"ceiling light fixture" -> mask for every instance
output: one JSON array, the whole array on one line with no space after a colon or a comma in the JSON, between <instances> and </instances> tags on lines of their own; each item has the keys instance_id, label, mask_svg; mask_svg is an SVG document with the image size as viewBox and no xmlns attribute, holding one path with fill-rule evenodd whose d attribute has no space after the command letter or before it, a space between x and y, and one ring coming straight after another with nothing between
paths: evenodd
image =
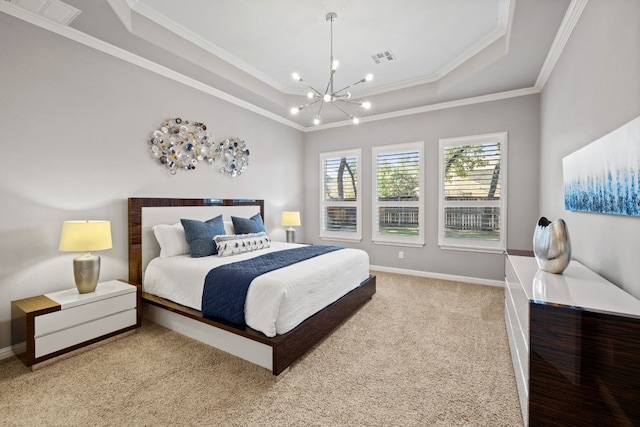
<instances>
[{"instance_id":1,"label":"ceiling light fixture","mask_svg":"<svg viewBox=\"0 0 640 427\"><path fill-rule=\"evenodd\" d=\"M350 85L336 91L334 89L334 75L337 69L339 62L333 58L333 24L337 18L337 13L331 12L326 15L326 21L331 23L331 40L330 71L329 80L326 88L323 93L314 88L307 82L302 79L299 74L294 72L292 76L293 79L303 84L310 89L307 96L311 101L307 103L291 109L291 113L295 114L312 105L320 103L317 113L313 121L316 126L321 122L320 116L323 107L325 103L329 103L342 112L352 120L354 124L359 124L359 119L350 114L337 104L340 102L357 105L365 109L371 109L371 103L367 101L362 102L350 100L352 94L346 90L360 84L372 80L373 76L370 74Z\"/></svg>"}]
</instances>

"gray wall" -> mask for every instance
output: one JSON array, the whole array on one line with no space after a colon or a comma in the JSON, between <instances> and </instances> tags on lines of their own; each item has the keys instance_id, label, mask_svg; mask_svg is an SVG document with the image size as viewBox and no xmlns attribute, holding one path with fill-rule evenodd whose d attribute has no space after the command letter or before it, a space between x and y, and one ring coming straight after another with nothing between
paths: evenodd
<instances>
[{"instance_id":1,"label":"gray wall","mask_svg":"<svg viewBox=\"0 0 640 427\"><path fill-rule=\"evenodd\" d=\"M78 254L62 253L57 250L62 221L73 219L103 219L112 221L113 249L98 253L102 259L101 280L128 278L127 233L127 197L237 197L266 199L266 225L275 240L284 240L284 231L278 222L281 210L302 210L302 177L303 133L128 63L0 13L0 116L3 120L4 135L1 142L4 155L0 175L0 350L10 345L10 301L73 287L72 258ZM245 140L251 152L250 165L245 174L235 179L219 174L215 166L203 165L192 171L180 171L173 177L149 155L148 136L170 116L205 122L216 141L235 136Z\"/></svg>"},{"instance_id":2,"label":"gray wall","mask_svg":"<svg viewBox=\"0 0 640 427\"><path fill-rule=\"evenodd\" d=\"M304 223L309 225L306 230L306 240L319 243L319 153L358 147L362 148L363 238L361 242L347 245L368 251L373 265L424 272L471 277L493 280L504 280L504 261L502 255L439 249L437 242L438 198L438 150L440 138L481 134L504 131L509 132L508 151L508 215L507 244L508 248L531 249L533 228L537 220L538 204L539 112L539 95L531 95L515 98L447 109L369 123L308 133L305 138L305 200ZM371 214L372 192L371 147L383 145L416 141L425 141L425 194L423 198L426 224L425 246L420 248L372 244L372 221ZM398 253L402 249L405 258L399 260Z\"/></svg>"},{"instance_id":3,"label":"gray wall","mask_svg":"<svg viewBox=\"0 0 640 427\"><path fill-rule=\"evenodd\" d=\"M562 158L585 146L640 115L640 2L636 0L591 0L586 6L541 96L540 213L552 219L563 218L567 223L572 241L573 257L635 296L640 298L640 218L590 213L569 212L564 210L562 179Z\"/></svg>"}]
</instances>

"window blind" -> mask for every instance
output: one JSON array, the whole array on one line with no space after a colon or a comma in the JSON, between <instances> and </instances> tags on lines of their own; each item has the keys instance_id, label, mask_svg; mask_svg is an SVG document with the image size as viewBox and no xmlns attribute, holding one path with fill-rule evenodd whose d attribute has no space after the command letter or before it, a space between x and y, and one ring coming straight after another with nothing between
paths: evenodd
<instances>
[{"instance_id":1,"label":"window blind","mask_svg":"<svg viewBox=\"0 0 640 427\"><path fill-rule=\"evenodd\" d=\"M361 240L361 204L359 194L360 149L340 152L326 153L321 154L321 178L322 192L320 204L320 217L322 221L320 237L338 240Z\"/></svg>"},{"instance_id":2,"label":"window blind","mask_svg":"<svg viewBox=\"0 0 640 427\"><path fill-rule=\"evenodd\" d=\"M422 158L423 142L375 147L373 148L374 190L373 228L373 236L374 242L380 243L414 245L424 245L423 223L422 218L423 213L420 201L423 183Z\"/></svg>"},{"instance_id":3,"label":"window blind","mask_svg":"<svg viewBox=\"0 0 640 427\"><path fill-rule=\"evenodd\" d=\"M484 135L446 139L440 140L441 186L439 224L439 246L450 248L464 248L474 250L499 251L504 249L506 239L504 231L504 219L506 204L503 192L505 182L503 172L506 162L505 153L507 138L506 133Z\"/></svg>"}]
</instances>

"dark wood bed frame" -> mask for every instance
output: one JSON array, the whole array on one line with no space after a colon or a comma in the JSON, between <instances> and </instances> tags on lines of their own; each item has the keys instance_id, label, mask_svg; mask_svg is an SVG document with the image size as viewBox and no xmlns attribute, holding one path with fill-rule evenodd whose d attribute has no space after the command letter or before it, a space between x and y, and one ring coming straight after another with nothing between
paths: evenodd
<instances>
[{"instance_id":1,"label":"dark wood bed frame","mask_svg":"<svg viewBox=\"0 0 640 427\"><path fill-rule=\"evenodd\" d=\"M370 276L361 285L308 319L287 333L270 338L248 327L241 328L226 323L204 318L200 312L158 297L142 292L143 302L165 309L202 323L272 347L272 373L277 376L318 343L338 326L347 319L376 293L376 276ZM129 198L128 203L129 282L142 285L142 208L147 207L215 206L259 206L261 215L264 219L264 200L202 199L146 198Z\"/></svg>"}]
</instances>

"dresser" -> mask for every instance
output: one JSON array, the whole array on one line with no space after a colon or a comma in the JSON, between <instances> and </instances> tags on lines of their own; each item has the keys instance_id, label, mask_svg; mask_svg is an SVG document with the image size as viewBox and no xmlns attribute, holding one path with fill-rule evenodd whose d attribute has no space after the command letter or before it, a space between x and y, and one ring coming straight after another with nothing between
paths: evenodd
<instances>
[{"instance_id":1,"label":"dresser","mask_svg":"<svg viewBox=\"0 0 640 427\"><path fill-rule=\"evenodd\" d=\"M640 301L573 259L563 274L553 274L540 270L531 252L509 250L505 259L505 320L524 424L530 426L640 426Z\"/></svg>"},{"instance_id":2,"label":"dresser","mask_svg":"<svg viewBox=\"0 0 640 427\"><path fill-rule=\"evenodd\" d=\"M11 305L12 315L12 349L28 367L43 361L135 328L141 325L140 304L141 293L139 287L122 281L114 280L100 283L94 292L81 294L75 288L13 301Z\"/></svg>"}]
</instances>

